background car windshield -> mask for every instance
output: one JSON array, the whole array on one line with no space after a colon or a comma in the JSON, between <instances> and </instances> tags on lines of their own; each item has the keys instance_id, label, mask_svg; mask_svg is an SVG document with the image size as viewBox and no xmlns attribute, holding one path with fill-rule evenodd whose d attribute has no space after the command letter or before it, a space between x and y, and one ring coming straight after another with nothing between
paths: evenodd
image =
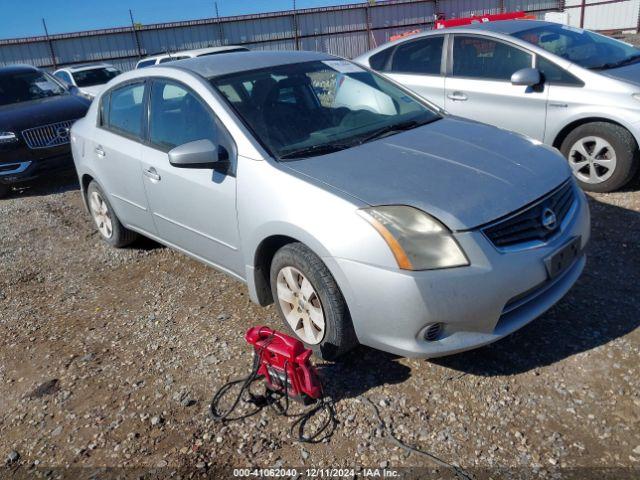
<instances>
[{"instance_id":1,"label":"background car windshield","mask_svg":"<svg viewBox=\"0 0 640 480\"><path fill-rule=\"evenodd\" d=\"M612 68L636 61L640 61L640 50L622 42L585 30L564 25L547 25L515 33L514 36L540 47L554 54L564 58L585 68L593 69Z\"/></svg>"},{"instance_id":2,"label":"background car windshield","mask_svg":"<svg viewBox=\"0 0 640 480\"><path fill-rule=\"evenodd\" d=\"M0 105L5 105L22 102L31 101L43 98L60 95L67 92L64 88L47 74L35 71L26 71L28 72L12 73L0 76Z\"/></svg>"},{"instance_id":3,"label":"background car windshield","mask_svg":"<svg viewBox=\"0 0 640 480\"><path fill-rule=\"evenodd\" d=\"M86 87L105 84L110 80L121 73L118 69L111 67L106 67L97 69L85 70L72 73L78 87Z\"/></svg>"},{"instance_id":4,"label":"background car windshield","mask_svg":"<svg viewBox=\"0 0 640 480\"><path fill-rule=\"evenodd\" d=\"M244 72L213 79L212 83L227 99L257 136L259 140L277 156L293 158L325 153L328 148L342 149L372 139L377 131L392 131L394 127L405 129L439 119L439 115L388 81L361 68L350 62L341 60L326 60L300 63Z\"/></svg>"}]
</instances>

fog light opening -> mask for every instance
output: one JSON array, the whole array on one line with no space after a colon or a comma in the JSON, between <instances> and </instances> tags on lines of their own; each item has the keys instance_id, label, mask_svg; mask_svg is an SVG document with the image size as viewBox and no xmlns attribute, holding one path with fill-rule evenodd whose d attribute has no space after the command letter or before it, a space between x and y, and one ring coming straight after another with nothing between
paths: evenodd
<instances>
[{"instance_id":1,"label":"fog light opening","mask_svg":"<svg viewBox=\"0 0 640 480\"><path fill-rule=\"evenodd\" d=\"M433 323L425 328L423 336L424 340L431 342L438 340L441 335L443 328L443 323Z\"/></svg>"}]
</instances>

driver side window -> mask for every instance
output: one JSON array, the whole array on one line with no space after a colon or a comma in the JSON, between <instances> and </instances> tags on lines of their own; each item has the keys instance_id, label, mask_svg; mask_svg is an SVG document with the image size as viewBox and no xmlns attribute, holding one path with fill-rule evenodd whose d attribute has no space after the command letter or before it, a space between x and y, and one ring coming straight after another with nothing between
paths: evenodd
<instances>
[{"instance_id":1,"label":"driver side window","mask_svg":"<svg viewBox=\"0 0 640 480\"><path fill-rule=\"evenodd\" d=\"M502 42L485 37L456 35L454 39L452 76L456 77L473 78L492 80L509 81L513 73L521 69L532 67L532 55L520 49Z\"/></svg>"},{"instance_id":2,"label":"driver side window","mask_svg":"<svg viewBox=\"0 0 640 480\"><path fill-rule=\"evenodd\" d=\"M149 140L152 145L166 152L178 146L194 141L206 139L216 142L216 123L212 113L204 103L197 95L186 88L175 83L161 80L155 80L152 87L150 98Z\"/></svg>"}]
</instances>

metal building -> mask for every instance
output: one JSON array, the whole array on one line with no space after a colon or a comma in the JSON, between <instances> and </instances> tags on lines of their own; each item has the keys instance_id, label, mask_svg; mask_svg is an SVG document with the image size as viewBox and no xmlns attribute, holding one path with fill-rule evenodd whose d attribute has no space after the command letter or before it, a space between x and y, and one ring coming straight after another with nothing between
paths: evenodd
<instances>
[{"instance_id":1,"label":"metal building","mask_svg":"<svg viewBox=\"0 0 640 480\"><path fill-rule=\"evenodd\" d=\"M292 49L324 51L347 57L354 57L388 40L390 36L413 29L431 29L437 14L444 14L446 18L521 10L543 16L544 12L564 10L564 0L379 0L366 3L231 17L211 18L191 21L116 28L18 39L0 40L0 64L26 63L49 69L64 65L106 61L126 70L133 68L139 58L164 52L231 44L245 45L253 49Z\"/></svg>"}]
</instances>

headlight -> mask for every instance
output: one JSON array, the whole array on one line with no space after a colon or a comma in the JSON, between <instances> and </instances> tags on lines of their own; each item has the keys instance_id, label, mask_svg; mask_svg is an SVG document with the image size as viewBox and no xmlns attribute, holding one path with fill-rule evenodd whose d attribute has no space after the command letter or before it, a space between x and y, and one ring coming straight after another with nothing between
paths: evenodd
<instances>
[{"instance_id":1,"label":"headlight","mask_svg":"<svg viewBox=\"0 0 640 480\"><path fill-rule=\"evenodd\" d=\"M17 136L12 132L0 132L0 144L10 143L17 142L18 140Z\"/></svg>"},{"instance_id":2,"label":"headlight","mask_svg":"<svg viewBox=\"0 0 640 480\"><path fill-rule=\"evenodd\" d=\"M423 270L455 267L469 265L468 260L449 230L437 220L416 208L400 205L365 208L358 211L380 234L386 242L394 255L399 267L405 270Z\"/></svg>"}]
</instances>

